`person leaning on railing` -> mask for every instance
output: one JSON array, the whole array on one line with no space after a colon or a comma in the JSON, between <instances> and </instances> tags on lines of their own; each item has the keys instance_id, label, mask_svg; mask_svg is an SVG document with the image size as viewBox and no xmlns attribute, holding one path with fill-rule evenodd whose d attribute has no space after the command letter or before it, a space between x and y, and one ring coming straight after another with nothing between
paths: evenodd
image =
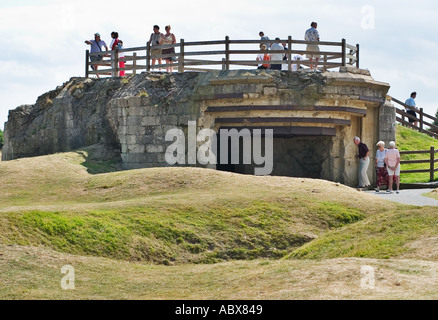
<instances>
[{"instance_id":1,"label":"person leaning on railing","mask_svg":"<svg viewBox=\"0 0 438 320\"><path fill-rule=\"evenodd\" d=\"M417 107L416 109L416 104L414 99L416 98L416 92L412 92L409 98L406 100L405 104L415 109L416 110L409 109L405 107L407 113L412 116L416 118L414 119L409 117L409 122L411 123L413 122L416 127L418 123L418 120L417 115L415 111L419 112L418 111Z\"/></svg>"},{"instance_id":2,"label":"person leaning on railing","mask_svg":"<svg viewBox=\"0 0 438 320\"><path fill-rule=\"evenodd\" d=\"M90 53L101 52L102 52L102 47L104 47L108 52L108 47L105 42L105 41L101 40L101 37L99 33L95 33L94 38L95 36L94 40L86 40L85 43L89 45L91 45L91 49ZM93 62L98 62L102 60L104 55L91 55L90 57L90 61ZM97 71L98 67L98 65L91 65L92 69ZM99 77L99 75L96 76Z\"/></svg>"}]
</instances>

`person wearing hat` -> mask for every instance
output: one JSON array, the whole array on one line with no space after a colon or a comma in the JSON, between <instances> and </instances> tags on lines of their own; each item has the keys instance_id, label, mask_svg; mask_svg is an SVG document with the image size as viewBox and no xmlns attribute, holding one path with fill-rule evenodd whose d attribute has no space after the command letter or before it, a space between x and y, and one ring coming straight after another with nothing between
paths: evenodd
<instances>
[{"instance_id":1,"label":"person wearing hat","mask_svg":"<svg viewBox=\"0 0 438 320\"><path fill-rule=\"evenodd\" d=\"M101 40L101 37L99 33L95 33L94 36L94 40L86 40L85 43L89 45L91 45L91 49L90 53L102 52L102 47L104 47L108 52L108 47L105 42L106 41ZM103 55L90 55L90 61L93 62L97 62L102 60L103 59ZM93 70L97 70L98 69L98 65L93 65L91 66ZM99 77L98 74L97 77Z\"/></svg>"},{"instance_id":2,"label":"person wearing hat","mask_svg":"<svg viewBox=\"0 0 438 320\"><path fill-rule=\"evenodd\" d=\"M398 149L396 149L396 145L394 141L389 142L389 148L386 153L385 162L386 164L389 177L389 182L387 192L392 194L393 190L393 183L395 177L396 188L397 187L396 191L397 195L399 193L400 177L400 154Z\"/></svg>"},{"instance_id":3,"label":"person wearing hat","mask_svg":"<svg viewBox=\"0 0 438 320\"><path fill-rule=\"evenodd\" d=\"M377 185L375 191L378 192L380 191L380 186L384 185L388 186L388 178L389 180L388 173L386 167L385 161L387 149L385 147L385 142L381 141L380 140L377 144L378 148L379 147L376 153L376 165L377 181Z\"/></svg>"}]
</instances>

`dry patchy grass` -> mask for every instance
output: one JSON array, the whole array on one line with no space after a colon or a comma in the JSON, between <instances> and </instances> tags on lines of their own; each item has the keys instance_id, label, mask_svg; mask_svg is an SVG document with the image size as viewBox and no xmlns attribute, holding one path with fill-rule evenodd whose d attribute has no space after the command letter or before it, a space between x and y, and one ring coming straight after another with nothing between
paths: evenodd
<instances>
[{"instance_id":1,"label":"dry patchy grass","mask_svg":"<svg viewBox=\"0 0 438 320\"><path fill-rule=\"evenodd\" d=\"M436 289L438 284L437 277L438 263L418 260L388 260L344 258L317 261L269 260L238 261L209 265L195 265L189 264L171 267L124 262L101 258L74 256L43 249L12 246L0 246L0 299L144 299L148 300L163 299L215 300L254 299L260 300L285 299L438 299L438 293ZM60 285L63 275L60 269L65 265L72 265L75 271L75 290L63 290ZM362 282L364 275L361 271L362 266L370 266L374 268L375 289Z\"/></svg>"}]
</instances>

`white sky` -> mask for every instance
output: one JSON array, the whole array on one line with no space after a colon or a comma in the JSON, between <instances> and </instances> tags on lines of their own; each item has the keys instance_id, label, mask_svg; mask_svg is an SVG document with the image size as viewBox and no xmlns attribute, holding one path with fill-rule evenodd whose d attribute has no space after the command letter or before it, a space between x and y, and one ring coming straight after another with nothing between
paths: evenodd
<instances>
[{"instance_id":1,"label":"white sky","mask_svg":"<svg viewBox=\"0 0 438 320\"><path fill-rule=\"evenodd\" d=\"M302 39L311 21L317 21L322 41L339 41L344 37L349 44L360 44L361 49L360 60L361 68L368 68L375 80L389 83L391 87L389 94L404 101L412 91L417 91L417 106L424 108L427 113L434 115L438 108L437 90L438 86L438 62L436 58L438 51L437 31L438 27L438 2L429 0L405 1L387 0L383 1L321 0L306 1L274 0L269 1L253 0L224 0L220 1L194 0L141 1L121 0L64 0L60 1L48 0L0 0L0 27L3 44L0 57L0 129L7 120L8 111L24 104L34 104L38 96L77 76L84 76L85 51L88 47L83 40L92 39L95 32L99 32L109 46L111 31L117 31L124 42L125 48L143 46L148 39L154 24L159 24L163 32L165 25L170 24L178 40L182 38L188 41L224 39L227 34L232 39L259 39L258 33L262 30L272 39L276 37L285 38L289 35L296 39ZM374 15L370 16L367 8L374 10Z\"/></svg>"}]
</instances>

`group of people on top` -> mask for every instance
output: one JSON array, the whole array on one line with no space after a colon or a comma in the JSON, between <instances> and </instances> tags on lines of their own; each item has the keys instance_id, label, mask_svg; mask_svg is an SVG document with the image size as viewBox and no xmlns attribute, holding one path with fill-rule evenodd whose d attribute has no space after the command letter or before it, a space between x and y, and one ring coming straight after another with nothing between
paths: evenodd
<instances>
[{"instance_id":1,"label":"group of people on top","mask_svg":"<svg viewBox=\"0 0 438 320\"><path fill-rule=\"evenodd\" d=\"M287 55L279 53L269 54L268 50L288 50L285 43L280 44L280 38L276 37L274 43L267 42L263 42L260 44L260 48L263 52L257 56L257 61L261 61L264 62L259 64L258 69L263 69L282 70L282 64L274 63L272 64L267 61L276 61L283 60L287 60ZM316 71L318 62L320 58L319 51L320 53L320 49L317 43L320 39L319 33L317 29L318 24L316 22L312 22L310 28L306 30L304 37L304 41L314 42L307 45L306 51L308 51L307 56L311 62L310 69ZM265 35L263 31L259 31L260 41L270 41L269 37ZM304 56L297 54L292 57L292 60L299 61L304 60ZM293 64L292 71L297 71L298 67L298 64ZM313 60L315 60L316 64L312 64Z\"/></svg>"},{"instance_id":2,"label":"group of people on top","mask_svg":"<svg viewBox=\"0 0 438 320\"><path fill-rule=\"evenodd\" d=\"M151 53L152 57L159 56L158 63L161 64L162 60L160 56L164 55L164 59L168 65L175 59L172 55L175 51L174 47L162 49L157 49L153 48L160 45L177 43L176 42L175 34L171 33L171 26L169 25L165 27L166 33L164 34L160 32L160 27L157 25L153 25L153 32L150 36L148 43L152 47ZM90 53L94 53L103 52L102 47L109 51L107 44L101 39L101 35L98 33L94 33L94 39L85 41L86 44L91 45ZM111 34L112 41L110 45L111 50L119 49L119 50L123 49L123 41L119 39L119 33L114 31ZM90 55L90 62L96 63L102 61L105 54L100 55ZM119 53L119 69L125 68L124 54L123 51ZM98 64L92 64L91 67L94 71L98 69ZM173 68L170 66L166 68L168 72L173 72ZM125 76L125 70L120 70L120 76ZM156 59L152 58L152 65L155 65Z\"/></svg>"},{"instance_id":3,"label":"group of people on top","mask_svg":"<svg viewBox=\"0 0 438 320\"><path fill-rule=\"evenodd\" d=\"M151 47L152 65L155 65L157 59L160 66L163 58L167 64L171 64L175 59L175 48L171 47L163 49L155 49L154 47L167 44L175 44L176 40L175 36L171 31L171 25L165 27L166 34L161 33L159 25L153 25L153 32L150 36L148 43ZM279 53L269 54L268 50L287 50L285 43L280 44L280 39L276 38L276 43L261 43L259 48L263 51L257 57L257 61L261 61L258 67L260 69L282 70L282 64L277 63L273 64L269 63L270 60L276 61L283 60L287 60L286 55ZM109 49L105 42L101 38L100 34L96 32L94 39L85 41L86 44L91 45L91 53L103 52L101 48L105 48L107 52ZM319 35L316 22L311 22L311 28L305 32L305 41L319 42ZM308 44L307 49L310 53L306 55L312 63L314 58L317 64L320 57L316 52L320 52L318 44ZM123 41L119 39L118 32L111 32L112 41L110 46L112 50L119 49L123 49ZM106 54L100 55L91 55L90 59L93 63L91 66L93 70L97 70L98 66L97 62L101 61ZM125 68L124 53L119 51L119 69ZM259 32L261 40L270 40L262 31ZM305 59L300 55L294 55L293 60L297 61ZM173 72L173 67L170 65L166 68L166 72ZM292 71L297 71L299 64L293 64ZM120 76L124 76L126 71L120 70ZM317 65L310 65L310 68L316 70Z\"/></svg>"}]
</instances>

